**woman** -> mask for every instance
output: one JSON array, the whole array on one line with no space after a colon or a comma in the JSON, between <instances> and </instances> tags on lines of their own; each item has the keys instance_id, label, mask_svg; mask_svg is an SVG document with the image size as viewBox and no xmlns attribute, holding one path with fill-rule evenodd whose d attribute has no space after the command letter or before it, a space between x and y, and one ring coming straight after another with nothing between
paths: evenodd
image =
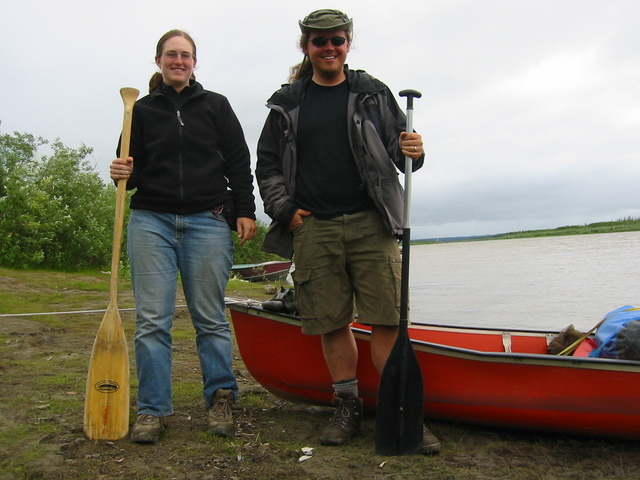
<instances>
[{"instance_id":1,"label":"woman","mask_svg":"<svg viewBox=\"0 0 640 480\"><path fill-rule=\"evenodd\" d=\"M237 383L232 371L232 344L230 330L225 314L224 296L232 264L233 244L228 223L237 231L241 245L256 236L255 205L249 153L242 129L227 99L222 95L205 90L195 79L193 72L197 62L195 42L187 33L173 29L161 37L157 45L155 60L160 71L151 77L149 95L137 101L133 113L130 158L113 160L109 171L113 180L127 179L127 189L137 189L131 200L132 212L128 227L128 249L136 307L135 355L138 379L138 416L130 434L133 442L156 443L164 427L163 418L173 413L171 382L171 332L178 276L180 276L188 308L196 333L196 340L204 384L203 391L210 426L217 435L228 436L236 432L230 408L237 396Z\"/></svg>"}]
</instances>

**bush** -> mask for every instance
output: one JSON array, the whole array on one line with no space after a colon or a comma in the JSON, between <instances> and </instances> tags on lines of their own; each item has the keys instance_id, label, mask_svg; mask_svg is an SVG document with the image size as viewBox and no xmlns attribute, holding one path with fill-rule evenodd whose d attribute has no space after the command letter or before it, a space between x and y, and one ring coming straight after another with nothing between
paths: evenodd
<instances>
[{"instance_id":1,"label":"bush","mask_svg":"<svg viewBox=\"0 0 640 480\"><path fill-rule=\"evenodd\" d=\"M0 135L0 255L0 265L15 268L41 267L62 270L77 270L96 267L101 268L109 264L111 248L113 223L112 202L114 187L106 185L85 158L92 153L92 148L83 145L77 149L67 147L57 140L50 144L52 154L38 157L38 148L50 143L42 138L16 132L12 135Z\"/></svg>"},{"instance_id":2,"label":"bush","mask_svg":"<svg viewBox=\"0 0 640 480\"><path fill-rule=\"evenodd\" d=\"M262 243L269 227L263 222L259 220L257 221L258 231L255 238L247 242L243 246L238 246L239 242L236 232L232 232L234 240L235 251L234 252L233 261L234 265L255 263L259 263L274 260L282 260L282 258L274 254L269 254L261 250Z\"/></svg>"}]
</instances>

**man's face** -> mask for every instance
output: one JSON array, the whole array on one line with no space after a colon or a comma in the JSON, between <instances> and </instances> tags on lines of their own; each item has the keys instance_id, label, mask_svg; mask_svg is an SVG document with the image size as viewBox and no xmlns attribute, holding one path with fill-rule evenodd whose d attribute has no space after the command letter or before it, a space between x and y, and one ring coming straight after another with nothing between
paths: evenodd
<instances>
[{"instance_id":1,"label":"man's face","mask_svg":"<svg viewBox=\"0 0 640 480\"><path fill-rule=\"evenodd\" d=\"M313 77L317 84L335 84L341 82L344 78L343 68L349 51L349 44L345 30L333 30L331 31L315 31L310 33L309 40L303 49L303 51L308 57L313 67L314 74Z\"/></svg>"}]
</instances>

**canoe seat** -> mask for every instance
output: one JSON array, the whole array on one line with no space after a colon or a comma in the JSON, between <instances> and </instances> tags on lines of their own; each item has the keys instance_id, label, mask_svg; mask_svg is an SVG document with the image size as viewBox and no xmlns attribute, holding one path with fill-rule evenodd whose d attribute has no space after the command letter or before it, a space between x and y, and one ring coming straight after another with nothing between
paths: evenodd
<instances>
[{"instance_id":1,"label":"canoe seat","mask_svg":"<svg viewBox=\"0 0 640 480\"><path fill-rule=\"evenodd\" d=\"M510 332L502 332L502 343L504 348L504 352L507 353L512 353L511 334Z\"/></svg>"}]
</instances>

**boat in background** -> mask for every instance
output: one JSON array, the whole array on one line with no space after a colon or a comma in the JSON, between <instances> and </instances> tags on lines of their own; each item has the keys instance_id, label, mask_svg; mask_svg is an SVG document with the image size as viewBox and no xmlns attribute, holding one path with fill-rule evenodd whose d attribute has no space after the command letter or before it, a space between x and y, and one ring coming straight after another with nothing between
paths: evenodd
<instances>
[{"instance_id":1,"label":"boat in background","mask_svg":"<svg viewBox=\"0 0 640 480\"><path fill-rule=\"evenodd\" d=\"M275 281L287 276L291 268L292 262L287 260L282 261L273 261L251 264L243 264L233 265L231 269L232 274L238 275L241 279L252 282L262 281L264 280Z\"/></svg>"},{"instance_id":2,"label":"boat in background","mask_svg":"<svg viewBox=\"0 0 640 480\"><path fill-rule=\"evenodd\" d=\"M423 372L425 417L431 419L503 427L635 439L640 439L640 362L620 360L551 355L547 353L548 344L560 332L550 332L413 324L409 326L409 335ZM324 361L319 336L302 335L299 317L265 311L259 302L227 300L241 357L249 372L265 389L282 398L294 401L328 406L333 396L332 382ZM379 376L370 359L370 328L355 322L352 327L359 350L358 377L360 395L363 399L365 410L372 412L376 409Z\"/></svg>"}]
</instances>

